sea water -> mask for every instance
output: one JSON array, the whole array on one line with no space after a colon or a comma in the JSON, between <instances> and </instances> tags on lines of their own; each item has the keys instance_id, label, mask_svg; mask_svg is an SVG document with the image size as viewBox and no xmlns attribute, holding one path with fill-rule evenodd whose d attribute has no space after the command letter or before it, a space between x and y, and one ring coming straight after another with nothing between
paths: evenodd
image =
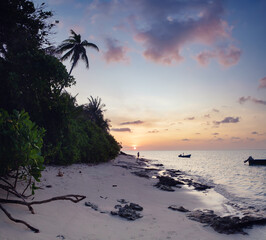
<instances>
[{"instance_id":1,"label":"sea water","mask_svg":"<svg viewBox=\"0 0 266 240\"><path fill-rule=\"evenodd\" d=\"M140 152L140 157L155 160L157 160L164 165L166 169L174 169L183 171L192 176L199 181L213 186L215 190L227 198L230 202L238 205L241 207L252 207L266 211L266 166L249 166L248 163L243 162L250 156L258 159L262 158L266 159L266 150L244 150L238 151L234 151L144 151ZM191 154L191 158L179 158L178 155L183 153L186 154ZM128 154L136 155L138 151L127 151Z\"/></svg>"}]
</instances>

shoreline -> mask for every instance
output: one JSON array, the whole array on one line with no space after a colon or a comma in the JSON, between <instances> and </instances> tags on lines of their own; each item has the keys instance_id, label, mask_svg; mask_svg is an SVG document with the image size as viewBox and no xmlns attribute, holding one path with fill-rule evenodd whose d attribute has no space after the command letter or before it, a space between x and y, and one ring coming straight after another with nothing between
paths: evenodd
<instances>
[{"instance_id":1,"label":"shoreline","mask_svg":"<svg viewBox=\"0 0 266 240\"><path fill-rule=\"evenodd\" d=\"M225 198L211 189L197 191L192 188L203 186L192 184L184 174L175 170L167 170L161 165L152 160L141 159L137 161L134 156L122 155L109 162L91 166L84 164L76 164L64 167L47 166L43 173L41 184L42 189L36 191L35 201L66 194L82 194L88 197L84 200L76 204L66 201L59 201L35 206L36 214L32 215L26 208L16 206L5 205L13 216L27 221L40 229L40 233L35 234L22 225L9 221L4 214L0 212L0 238L4 240L17 239L69 239L73 240L86 239L97 239L101 240L110 239L116 240L123 239L220 239L247 239L251 237L258 240L263 239L265 232L265 226L256 226L252 229L243 229L250 235L236 234L229 235L217 233L212 227L204 227L204 224L189 219L186 213L169 209L169 206L182 207L192 212L201 209L213 210L218 216L235 215L240 214L238 210L227 204ZM143 207L142 211L136 212L142 216L134 221L130 221L115 215L110 212L118 213L119 209L114 207L118 205L123 206L133 203ZM165 172L172 174L173 178L185 181L188 185L182 184L163 189L162 184L158 184L158 176L166 177ZM57 177L58 170L63 173L63 177ZM122 198L129 204L121 203ZM159 182L164 181L162 177Z\"/></svg>"}]
</instances>

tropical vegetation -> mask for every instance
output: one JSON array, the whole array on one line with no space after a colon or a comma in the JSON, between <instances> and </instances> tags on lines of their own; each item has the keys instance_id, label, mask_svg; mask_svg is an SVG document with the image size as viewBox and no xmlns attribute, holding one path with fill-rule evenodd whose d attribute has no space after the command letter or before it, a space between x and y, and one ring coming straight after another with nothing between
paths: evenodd
<instances>
[{"instance_id":1,"label":"tropical vegetation","mask_svg":"<svg viewBox=\"0 0 266 240\"><path fill-rule=\"evenodd\" d=\"M46 11L43 3L37 8L31 0L0 0L0 76L1 80L0 91L0 189L8 192L7 196L12 195L21 199L15 203L27 206L33 214L32 203L26 202L27 194L33 194L36 188L35 181L39 181L45 164L97 163L107 161L116 157L120 150L121 146L109 132L110 121L104 118L104 105L98 97L94 98L90 96L88 104L78 105L74 97L64 89L72 86L77 82L71 73L79 60L84 60L88 68L89 63L85 48L90 47L99 50L96 45L85 40L81 42L81 36L71 29L72 36L57 47L50 43L51 30L56 23L50 20L53 15L51 11ZM23 221L14 219L1 204L14 201L0 198L0 208L11 220L22 223L34 231L39 231ZM77 203L86 196L72 195L67 195L48 200L70 200ZM69 73L61 61L70 58L72 65ZM24 181L24 189L18 192L16 186L19 181ZM58 57L58 53L63 53L67 51L62 57Z\"/></svg>"}]
</instances>

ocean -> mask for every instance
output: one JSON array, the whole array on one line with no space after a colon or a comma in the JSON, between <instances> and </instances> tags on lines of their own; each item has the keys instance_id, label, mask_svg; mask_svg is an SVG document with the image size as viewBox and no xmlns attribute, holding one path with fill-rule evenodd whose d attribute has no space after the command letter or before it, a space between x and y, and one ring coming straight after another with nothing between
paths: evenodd
<instances>
[{"instance_id":1,"label":"ocean","mask_svg":"<svg viewBox=\"0 0 266 240\"><path fill-rule=\"evenodd\" d=\"M254 158L262 158L266 159L266 150L251 150L217 151L189 151L144 151L140 152L140 157L158 161L160 163L164 164L166 169L174 169L183 171L190 175L202 183L212 185L216 191L228 199L231 203L236 204L240 207L246 208L250 207L266 211L266 166L249 166L248 163L243 163L250 155ZM192 154L190 158L179 158L178 155L183 153L186 154ZM138 151L126 151L126 153L136 155Z\"/></svg>"}]
</instances>

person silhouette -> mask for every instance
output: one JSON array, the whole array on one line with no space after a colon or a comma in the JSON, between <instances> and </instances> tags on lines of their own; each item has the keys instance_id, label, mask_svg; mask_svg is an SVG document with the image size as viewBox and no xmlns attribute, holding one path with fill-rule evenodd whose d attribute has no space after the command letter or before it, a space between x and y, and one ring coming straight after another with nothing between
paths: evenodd
<instances>
[{"instance_id":1,"label":"person silhouette","mask_svg":"<svg viewBox=\"0 0 266 240\"><path fill-rule=\"evenodd\" d=\"M137 156L138 159L140 155L138 151Z\"/></svg>"}]
</instances>

